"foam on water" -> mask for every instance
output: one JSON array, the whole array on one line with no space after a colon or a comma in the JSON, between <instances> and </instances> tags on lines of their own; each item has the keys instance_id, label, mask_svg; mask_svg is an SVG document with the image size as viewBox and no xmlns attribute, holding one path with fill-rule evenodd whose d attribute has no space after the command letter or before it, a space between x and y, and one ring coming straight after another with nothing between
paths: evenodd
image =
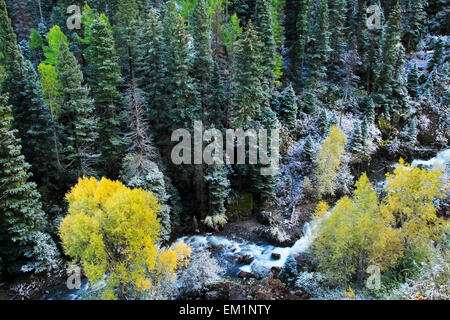
<instances>
[{"instance_id":1,"label":"foam on water","mask_svg":"<svg viewBox=\"0 0 450 320\"><path fill-rule=\"evenodd\" d=\"M412 163L413 166L422 167L428 169L433 169L437 170L442 171L445 183L448 183L450 180L450 149L446 149L446 150L440 152L433 158L427 161L425 160L414 160Z\"/></svg>"}]
</instances>

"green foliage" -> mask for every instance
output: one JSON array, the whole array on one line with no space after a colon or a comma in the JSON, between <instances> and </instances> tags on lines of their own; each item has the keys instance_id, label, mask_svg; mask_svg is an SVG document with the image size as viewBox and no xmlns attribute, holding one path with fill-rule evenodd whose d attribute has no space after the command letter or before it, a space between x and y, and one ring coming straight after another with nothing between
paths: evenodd
<instances>
[{"instance_id":1,"label":"green foliage","mask_svg":"<svg viewBox=\"0 0 450 320\"><path fill-rule=\"evenodd\" d=\"M234 13L229 20L227 24L223 26L224 38L224 43L227 47L227 48L231 55L234 51L234 48L236 44L236 43L241 36L243 32L243 28L240 25L240 21L236 13Z\"/></svg>"},{"instance_id":2,"label":"green foliage","mask_svg":"<svg viewBox=\"0 0 450 320\"><path fill-rule=\"evenodd\" d=\"M56 25L50 30L46 38L48 45L43 47L44 52L46 59L44 63L49 65L56 66L58 56L60 53L61 42L62 43L68 44L67 36L61 31L60 27Z\"/></svg>"},{"instance_id":3,"label":"green foliage","mask_svg":"<svg viewBox=\"0 0 450 320\"><path fill-rule=\"evenodd\" d=\"M119 115L121 111L122 97L120 91L120 87L122 84L121 72L119 64L119 59L116 52L113 32L106 16L102 15L98 19L94 19L85 31L85 40L88 33L89 35L89 41L84 53L88 65L86 69L87 80L92 90L92 94L94 98L96 115L100 119L99 124L99 132L98 148L101 153L103 173L109 177L115 177L120 166L121 156L124 143L121 137L120 126L121 124Z\"/></svg>"},{"instance_id":4,"label":"green foliage","mask_svg":"<svg viewBox=\"0 0 450 320\"><path fill-rule=\"evenodd\" d=\"M58 86L57 90L60 92L60 111L58 116L59 132L59 140L61 144L61 161L64 165L67 177L70 181L74 182L79 176L86 175L94 175L97 162L99 156L93 148L98 137L98 121L95 114L93 101L89 96L90 89L83 85L84 79L78 63L75 57L69 50L68 44L63 41L60 44L56 67Z\"/></svg>"},{"instance_id":5,"label":"green foliage","mask_svg":"<svg viewBox=\"0 0 450 320\"><path fill-rule=\"evenodd\" d=\"M34 29L31 29L30 38L30 43L29 45L31 50L42 50L43 46L43 39L39 32Z\"/></svg>"},{"instance_id":6,"label":"green foliage","mask_svg":"<svg viewBox=\"0 0 450 320\"><path fill-rule=\"evenodd\" d=\"M291 83L283 91L280 98L280 107L279 105L280 120L284 125L291 129L295 127L297 117L298 109L295 92Z\"/></svg>"},{"instance_id":7,"label":"green foliage","mask_svg":"<svg viewBox=\"0 0 450 320\"><path fill-rule=\"evenodd\" d=\"M57 258L56 247L52 240L45 233L47 226L47 219L43 210L36 184L29 181L32 175L29 171L30 167L21 152L21 146L15 135L16 131L11 129L13 119L11 113L11 109L7 104L7 96L0 96L0 105L0 200L0 258L4 267L6 274L15 275L21 271L32 271L37 272L49 271L56 268ZM48 250L41 251L42 246Z\"/></svg>"}]
</instances>

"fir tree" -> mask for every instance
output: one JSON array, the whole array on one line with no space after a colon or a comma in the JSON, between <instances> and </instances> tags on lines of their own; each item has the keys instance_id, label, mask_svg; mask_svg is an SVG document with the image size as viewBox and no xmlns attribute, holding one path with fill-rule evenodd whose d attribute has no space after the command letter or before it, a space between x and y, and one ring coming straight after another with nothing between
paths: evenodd
<instances>
[{"instance_id":1,"label":"fir tree","mask_svg":"<svg viewBox=\"0 0 450 320\"><path fill-rule=\"evenodd\" d=\"M317 6L315 16L315 21L311 37L311 44L308 56L309 57L310 73L308 81L308 86L311 88L315 88L318 82L322 80L325 76L327 71L326 66L329 59L330 48L329 44L330 42L329 19L329 10L327 0L320 0Z\"/></svg>"},{"instance_id":2,"label":"fir tree","mask_svg":"<svg viewBox=\"0 0 450 320\"><path fill-rule=\"evenodd\" d=\"M237 128L249 128L254 119L258 118L261 112L261 106L266 102L266 98L260 78L262 72L261 65L261 42L256 32L254 30L251 20L248 25L248 29L244 37L241 41L241 47L238 53L238 59L234 90L234 99L235 107L233 111L233 126Z\"/></svg>"},{"instance_id":3,"label":"fir tree","mask_svg":"<svg viewBox=\"0 0 450 320\"><path fill-rule=\"evenodd\" d=\"M412 68L408 78L408 83L407 85L408 91L411 97L416 98L418 97L419 77L417 65L413 65L415 66Z\"/></svg>"},{"instance_id":4,"label":"fir tree","mask_svg":"<svg viewBox=\"0 0 450 320\"><path fill-rule=\"evenodd\" d=\"M329 14L329 20L330 40L330 56L329 63L328 72L334 80L338 80L343 76L342 70L344 69L343 64L343 58L344 52L346 48L345 40L346 32L345 28L347 8L347 0L328 0Z\"/></svg>"},{"instance_id":5,"label":"fir tree","mask_svg":"<svg viewBox=\"0 0 450 320\"><path fill-rule=\"evenodd\" d=\"M444 42L442 37L440 37L437 41L435 45L434 52L431 60L429 69L431 70L440 66L443 60L444 54Z\"/></svg>"},{"instance_id":6,"label":"fir tree","mask_svg":"<svg viewBox=\"0 0 450 320\"><path fill-rule=\"evenodd\" d=\"M378 93L382 96L382 103L387 103L392 105L394 103L393 90L396 85L395 75L397 71L397 64L401 53L400 48L401 47L400 43L402 32L401 22L402 18L402 12L400 4L398 2L388 19L388 25L383 38L383 49L382 64L380 68L381 71L377 80Z\"/></svg>"},{"instance_id":7,"label":"fir tree","mask_svg":"<svg viewBox=\"0 0 450 320\"><path fill-rule=\"evenodd\" d=\"M405 14L405 23L404 38L406 42L406 48L407 52L410 52L416 48L422 36L424 30L424 26L426 18L426 13L424 9L424 0L410 0L405 2L406 7Z\"/></svg>"},{"instance_id":8,"label":"fir tree","mask_svg":"<svg viewBox=\"0 0 450 320\"><path fill-rule=\"evenodd\" d=\"M229 197L230 189L230 183L228 179L228 168L224 165L215 164L208 167L206 171L205 180L208 184L209 196L209 215L224 215L226 212L226 204Z\"/></svg>"},{"instance_id":9,"label":"fir tree","mask_svg":"<svg viewBox=\"0 0 450 320\"><path fill-rule=\"evenodd\" d=\"M312 137L309 135L306 139L303 149L302 156L302 161L312 162L314 158L314 143Z\"/></svg>"},{"instance_id":10,"label":"fir tree","mask_svg":"<svg viewBox=\"0 0 450 320\"><path fill-rule=\"evenodd\" d=\"M29 181L31 176L29 172L30 166L25 160L21 153L21 147L18 140L15 136L16 131L11 129L13 119L11 113L11 109L7 104L7 96L0 96L0 195L0 258L7 274L16 274L22 271L32 271L36 272L49 271L56 267L57 252L55 244L45 232L47 225L47 220L40 201L40 196L35 183Z\"/></svg>"},{"instance_id":11,"label":"fir tree","mask_svg":"<svg viewBox=\"0 0 450 320\"><path fill-rule=\"evenodd\" d=\"M279 277L282 281L286 282L290 282L295 281L298 275L297 263L295 259L292 254L290 254L287 259L280 272Z\"/></svg>"},{"instance_id":12,"label":"fir tree","mask_svg":"<svg viewBox=\"0 0 450 320\"><path fill-rule=\"evenodd\" d=\"M409 146L413 147L417 144L417 140L418 132L416 119L413 119L409 125L406 131L406 140Z\"/></svg>"},{"instance_id":13,"label":"fir tree","mask_svg":"<svg viewBox=\"0 0 450 320\"><path fill-rule=\"evenodd\" d=\"M316 96L312 90L307 90L304 95L302 99L301 107L301 111L302 111L307 114L314 114L316 111L316 104L317 100Z\"/></svg>"},{"instance_id":14,"label":"fir tree","mask_svg":"<svg viewBox=\"0 0 450 320\"><path fill-rule=\"evenodd\" d=\"M95 19L89 28L90 34L89 46L85 49L85 57L88 64L86 69L87 79L94 97L96 114L99 119L99 132L98 149L101 153L102 167L102 172L107 176L113 178L118 170L120 163L123 144L120 134L120 120L119 116L121 109L122 98L119 89L122 83L121 73L119 63L119 59L116 52L112 29L106 16L101 15L99 19Z\"/></svg>"},{"instance_id":15,"label":"fir tree","mask_svg":"<svg viewBox=\"0 0 450 320\"><path fill-rule=\"evenodd\" d=\"M69 50L67 43L61 41L60 46L60 51L57 58L56 70L58 77L59 90L61 93L61 108L58 119L60 137L60 141L62 146L62 161L68 176L69 182L75 182L77 178L83 175L96 175L95 169L99 156L94 149L98 136L97 128L98 122L95 112L93 99L89 98L89 88L83 85L83 76L78 63L74 56Z\"/></svg>"},{"instance_id":16,"label":"fir tree","mask_svg":"<svg viewBox=\"0 0 450 320\"><path fill-rule=\"evenodd\" d=\"M364 116L363 119L363 121L361 125L361 130L363 146L365 146L367 145L367 141L369 138L369 127L368 120L366 116Z\"/></svg>"},{"instance_id":17,"label":"fir tree","mask_svg":"<svg viewBox=\"0 0 450 320\"><path fill-rule=\"evenodd\" d=\"M328 121L328 117L326 112L325 109L321 109L321 110L316 121L317 128L319 129L319 134L323 136L325 135L327 127Z\"/></svg>"},{"instance_id":18,"label":"fir tree","mask_svg":"<svg viewBox=\"0 0 450 320\"><path fill-rule=\"evenodd\" d=\"M300 78L302 79L305 60L306 60L306 51L308 42L309 34L309 17L313 4L313 0L305 0L307 1L302 1L298 4L299 8L296 25L297 37L298 37L296 42L294 64L297 69L298 67Z\"/></svg>"},{"instance_id":19,"label":"fir tree","mask_svg":"<svg viewBox=\"0 0 450 320\"><path fill-rule=\"evenodd\" d=\"M262 82L266 87L269 95L271 89L275 83L275 73L277 56L276 45L272 25L273 25L271 16L269 0L256 0L256 6L254 20L254 27L262 44L261 51L261 65L263 69L264 75Z\"/></svg>"},{"instance_id":20,"label":"fir tree","mask_svg":"<svg viewBox=\"0 0 450 320\"><path fill-rule=\"evenodd\" d=\"M4 1L0 1L0 50L3 54L3 59L5 67L5 78L3 82L4 91L9 93L9 102L13 107L13 117L14 115L13 127L18 130L17 137L22 140L23 150L26 159L32 166L32 171L34 175L34 180L43 186L48 186L57 166L55 158L54 142L52 132L52 128L53 124L49 108L44 102L42 98L42 89L38 82L37 76L32 65L29 61L24 59L17 43L15 34L11 26Z\"/></svg>"},{"instance_id":21,"label":"fir tree","mask_svg":"<svg viewBox=\"0 0 450 320\"><path fill-rule=\"evenodd\" d=\"M280 104L279 108L280 120L285 126L291 129L295 127L297 117L298 109L297 105L295 91L290 83L283 91L280 98Z\"/></svg>"},{"instance_id":22,"label":"fir tree","mask_svg":"<svg viewBox=\"0 0 450 320\"><path fill-rule=\"evenodd\" d=\"M349 148L352 153L354 153L359 154L363 152L363 147L364 143L362 134L361 129L361 123L357 122L359 123L356 123L353 130L351 142L350 141Z\"/></svg>"}]
</instances>

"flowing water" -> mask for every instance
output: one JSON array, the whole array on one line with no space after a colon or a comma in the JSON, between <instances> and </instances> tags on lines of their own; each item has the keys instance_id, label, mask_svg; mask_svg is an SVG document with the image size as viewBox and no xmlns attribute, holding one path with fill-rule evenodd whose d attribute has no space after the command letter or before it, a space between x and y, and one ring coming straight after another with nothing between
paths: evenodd
<instances>
[{"instance_id":1,"label":"flowing water","mask_svg":"<svg viewBox=\"0 0 450 320\"><path fill-rule=\"evenodd\" d=\"M262 271L269 272L272 267L282 267L290 254L297 254L305 252L310 246L314 239L314 232L318 224L316 221L304 224L303 235L292 247L276 247L264 242L251 242L231 236L227 237L213 234L199 235L182 237L177 241L183 241L191 246L193 250L210 250L213 255L224 269L226 276L237 277L241 271L252 273L257 273ZM450 179L450 149L438 153L436 157L430 160L417 160L413 161L412 165L422 167L428 169L437 169L443 172L443 177L446 184ZM67 300L77 300L82 299L84 294L93 290L89 285L88 281L84 280L80 289L76 290L69 290L64 283L53 289L52 292L42 297L42 299ZM239 263L237 258L247 255L253 257L253 262L246 264ZM273 259L273 253L279 255L279 259Z\"/></svg>"}]
</instances>

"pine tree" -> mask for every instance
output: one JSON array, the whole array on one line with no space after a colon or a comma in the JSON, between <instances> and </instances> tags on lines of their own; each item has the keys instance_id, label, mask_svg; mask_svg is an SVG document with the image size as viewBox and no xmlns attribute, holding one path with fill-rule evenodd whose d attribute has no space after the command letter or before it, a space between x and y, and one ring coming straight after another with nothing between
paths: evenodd
<instances>
[{"instance_id":1,"label":"pine tree","mask_svg":"<svg viewBox=\"0 0 450 320\"><path fill-rule=\"evenodd\" d=\"M25 160L21 153L21 147L15 135L17 131L11 129L13 119L11 113L11 109L7 104L7 96L0 96L0 195L0 258L7 274L16 274L22 271L32 271L36 272L49 271L56 267L57 253L56 247L52 240L45 232L47 225L47 220L40 201L40 196L35 183L28 181L32 175L28 172L31 167Z\"/></svg>"},{"instance_id":2,"label":"pine tree","mask_svg":"<svg viewBox=\"0 0 450 320\"><path fill-rule=\"evenodd\" d=\"M406 131L406 139L408 143L411 147L413 147L417 144L417 140L418 132L416 119L413 119L409 125Z\"/></svg>"},{"instance_id":3,"label":"pine tree","mask_svg":"<svg viewBox=\"0 0 450 320\"><path fill-rule=\"evenodd\" d=\"M295 259L292 254L290 254L287 259L280 272L279 277L282 281L286 282L290 282L295 281L298 275L297 263Z\"/></svg>"},{"instance_id":4,"label":"pine tree","mask_svg":"<svg viewBox=\"0 0 450 320\"><path fill-rule=\"evenodd\" d=\"M209 195L209 215L215 216L219 215L225 215L226 211L226 204L229 197L230 189L230 183L228 179L228 170L226 166L217 164L215 164L208 167L204 178L208 185Z\"/></svg>"},{"instance_id":5,"label":"pine tree","mask_svg":"<svg viewBox=\"0 0 450 320\"><path fill-rule=\"evenodd\" d=\"M303 149L302 156L302 161L312 162L314 158L314 143L312 137L309 135L306 139Z\"/></svg>"},{"instance_id":6,"label":"pine tree","mask_svg":"<svg viewBox=\"0 0 450 320\"><path fill-rule=\"evenodd\" d=\"M343 76L342 70L344 69L343 64L343 60L342 58L345 52L346 46L345 40L346 32L345 27L347 11L347 0L328 0L329 13L329 17L330 43L330 56L328 68L328 73L332 76L334 80L338 80Z\"/></svg>"},{"instance_id":7,"label":"pine tree","mask_svg":"<svg viewBox=\"0 0 450 320\"><path fill-rule=\"evenodd\" d=\"M279 111L280 115L279 119L285 126L291 129L295 127L297 117L298 109L297 105L295 91L290 83L283 91L280 98L280 102Z\"/></svg>"},{"instance_id":8,"label":"pine tree","mask_svg":"<svg viewBox=\"0 0 450 320\"><path fill-rule=\"evenodd\" d=\"M414 65L414 66L411 71L408 78L408 82L407 87L408 87L408 91L411 97L416 98L418 97L419 77L417 65Z\"/></svg>"},{"instance_id":9,"label":"pine tree","mask_svg":"<svg viewBox=\"0 0 450 320\"><path fill-rule=\"evenodd\" d=\"M363 152L363 147L364 143L362 134L361 129L361 123L357 122L359 123L356 123L353 130L351 142L350 141L349 148L352 153L354 153L359 154Z\"/></svg>"},{"instance_id":10,"label":"pine tree","mask_svg":"<svg viewBox=\"0 0 450 320\"><path fill-rule=\"evenodd\" d=\"M363 119L363 121L361 125L361 131L363 144L364 148L367 144L367 140L369 139L369 127L368 120L366 116L364 116Z\"/></svg>"},{"instance_id":11,"label":"pine tree","mask_svg":"<svg viewBox=\"0 0 450 320\"><path fill-rule=\"evenodd\" d=\"M393 89L396 85L395 75L397 71L397 66L401 52L400 48L402 43L400 43L402 32L401 22L402 18L402 12L400 4L397 3L389 18L387 27L383 39L383 49L382 64L380 69L381 71L377 80L378 93L382 95L382 103L386 103L392 105L394 104Z\"/></svg>"},{"instance_id":12,"label":"pine tree","mask_svg":"<svg viewBox=\"0 0 450 320\"><path fill-rule=\"evenodd\" d=\"M60 51L57 58L56 70L58 77L59 90L61 93L61 108L58 119L60 135L60 140L62 147L62 161L66 171L69 182L75 182L77 178L83 175L96 175L95 168L99 156L94 149L98 136L98 120L95 115L94 104L93 100L89 96L89 88L83 85L83 76L78 63L74 56L69 50L67 43L61 42L60 47Z\"/></svg>"},{"instance_id":13,"label":"pine tree","mask_svg":"<svg viewBox=\"0 0 450 320\"><path fill-rule=\"evenodd\" d=\"M261 42L256 32L254 31L252 22L250 21L245 35L241 42L241 47L238 53L238 62L236 68L236 76L234 82L235 84L233 89L234 93L234 99L235 107L233 111L233 126L236 128L248 128L261 113L261 106L266 102L266 98L260 78L262 72L261 65Z\"/></svg>"},{"instance_id":14,"label":"pine tree","mask_svg":"<svg viewBox=\"0 0 450 320\"><path fill-rule=\"evenodd\" d=\"M424 0L410 0L406 2L405 19L405 23L404 38L406 42L406 48L407 52L410 52L416 48L422 36L424 30L424 26L426 19L426 13L424 7Z\"/></svg>"},{"instance_id":15,"label":"pine tree","mask_svg":"<svg viewBox=\"0 0 450 320\"><path fill-rule=\"evenodd\" d=\"M18 130L17 137L22 140L23 150L27 162L31 164L35 182L47 187L54 173L57 166L55 158L54 142L52 132L52 128L53 124L49 108L44 102L42 98L42 89L38 82L37 76L32 65L29 61L24 59L17 43L15 34L11 26L4 1L0 1L0 50L3 54L3 59L5 67L5 78L3 82L4 91L9 93L9 102L13 107L13 117L14 115L13 127Z\"/></svg>"},{"instance_id":16,"label":"pine tree","mask_svg":"<svg viewBox=\"0 0 450 320\"><path fill-rule=\"evenodd\" d=\"M326 66L329 59L330 48L329 44L330 42L329 19L329 10L327 0L320 0L316 9L314 26L311 37L311 44L308 55L309 60L309 64L311 68L308 80L308 86L311 88L315 88L318 82L324 78L327 70Z\"/></svg>"},{"instance_id":17,"label":"pine tree","mask_svg":"<svg viewBox=\"0 0 450 320\"><path fill-rule=\"evenodd\" d=\"M444 54L444 41L442 37L440 37L437 41L435 45L434 52L431 60L429 69L431 70L440 66L443 60Z\"/></svg>"},{"instance_id":18,"label":"pine tree","mask_svg":"<svg viewBox=\"0 0 450 320\"><path fill-rule=\"evenodd\" d=\"M276 44L274 39L273 24L271 16L270 7L268 0L256 0L256 6L254 20L254 27L262 44L261 50L261 63L264 75L263 76L262 82L266 88L267 93L269 94L275 83L276 78L275 74L277 57Z\"/></svg>"},{"instance_id":19,"label":"pine tree","mask_svg":"<svg viewBox=\"0 0 450 320\"><path fill-rule=\"evenodd\" d=\"M301 104L301 111L307 114L314 114L316 111L316 103L317 99L315 94L313 90L307 90L304 94Z\"/></svg>"},{"instance_id":20,"label":"pine tree","mask_svg":"<svg viewBox=\"0 0 450 320\"><path fill-rule=\"evenodd\" d=\"M297 37L298 37L296 42L295 51L294 65L298 68L300 77L302 79L305 60L306 60L306 51L308 42L309 34L309 17L313 4L313 0L306 0L302 1L298 4L299 8L296 25Z\"/></svg>"},{"instance_id":21,"label":"pine tree","mask_svg":"<svg viewBox=\"0 0 450 320\"><path fill-rule=\"evenodd\" d=\"M325 135L328 122L328 117L326 112L325 109L321 109L321 110L316 121L316 124L319 131L319 134L323 136L324 135Z\"/></svg>"},{"instance_id":22,"label":"pine tree","mask_svg":"<svg viewBox=\"0 0 450 320\"><path fill-rule=\"evenodd\" d=\"M85 50L85 57L88 64L86 69L87 79L94 97L96 114L100 121L98 130L99 136L98 145L98 149L101 153L102 171L104 175L113 178L120 165L123 144L120 134L120 120L119 115L121 110L122 98L121 94L119 90L122 83L121 72L119 64L119 59L116 52L112 29L106 16L101 15L99 19L95 19L89 28L90 34L89 46Z\"/></svg>"}]
</instances>

